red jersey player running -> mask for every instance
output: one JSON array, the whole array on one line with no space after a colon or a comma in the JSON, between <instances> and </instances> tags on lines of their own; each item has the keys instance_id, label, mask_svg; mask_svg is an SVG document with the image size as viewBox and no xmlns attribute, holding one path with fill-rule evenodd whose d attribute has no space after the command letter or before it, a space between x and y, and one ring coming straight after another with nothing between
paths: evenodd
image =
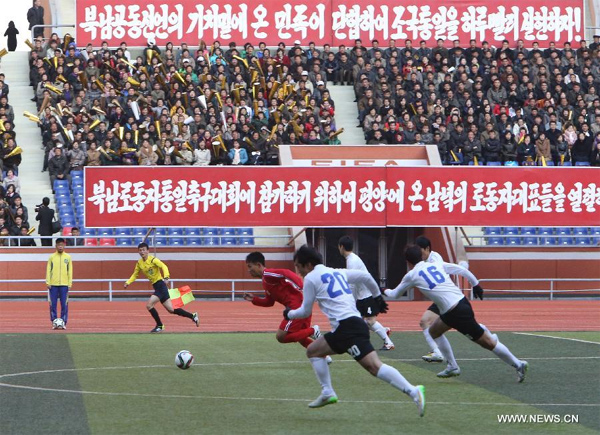
<instances>
[{"instance_id":1,"label":"red jersey player running","mask_svg":"<svg viewBox=\"0 0 600 435\"><path fill-rule=\"evenodd\" d=\"M303 284L302 279L295 273L286 269L266 269L264 255L260 252L252 252L246 258L246 265L251 276L262 279L262 284L265 291L265 297L258 297L244 292L244 299L251 302L255 305L265 307L271 307L277 302L290 309L296 309L302 306L303 298L302 288ZM311 326L311 316L304 319L287 320L283 319L276 333L276 339L281 343L288 343L297 342L306 348L316 339L322 336L318 325ZM329 365L332 361L331 356L327 356L326 360Z\"/></svg>"}]
</instances>

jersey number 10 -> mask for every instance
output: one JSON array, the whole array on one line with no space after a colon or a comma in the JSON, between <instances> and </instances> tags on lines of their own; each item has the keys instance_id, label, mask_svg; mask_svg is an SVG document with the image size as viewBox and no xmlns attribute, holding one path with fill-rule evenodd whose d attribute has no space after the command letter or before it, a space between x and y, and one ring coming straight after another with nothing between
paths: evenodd
<instances>
[{"instance_id":1,"label":"jersey number 10","mask_svg":"<svg viewBox=\"0 0 600 435\"><path fill-rule=\"evenodd\" d=\"M431 275L429 277L424 271L420 271L418 275L422 277L426 281L428 285L430 290L434 288L438 284L445 283L445 278L443 274L437 270L435 266L431 266L427 268L427 272Z\"/></svg>"},{"instance_id":2,"label":"jersey number 10","mask_svg":"<svg viewBox=\"0 0 600 435\"><path fill-rule=\"evenodd\" d=\"M321 275L321 279L323 283L329 283L327 290L330 298L336 298L344 293L351 294L352 292L343 274L337 272L332 273L334 274L325 274ZM336 289L336 287L340 288L342 289Z\"/></svg>"}]
</instances>

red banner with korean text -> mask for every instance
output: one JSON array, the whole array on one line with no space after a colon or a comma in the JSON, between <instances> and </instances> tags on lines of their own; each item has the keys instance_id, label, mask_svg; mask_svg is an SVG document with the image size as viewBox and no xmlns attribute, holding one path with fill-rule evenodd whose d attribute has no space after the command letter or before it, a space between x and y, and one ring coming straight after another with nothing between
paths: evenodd
<instances>
[{"instance_id":1,"label":"red banner with korean text","mask_svg":"<svg viewBox=\"0 0 600 435\"><path fill-rule=\"evenodd\" d=\"M93 227L292 227L472 226L600 226L600 168L566 168L428 167L305 167L137 167L131 168L85 167L85 226Z\"/></svg>"},{"instance_id":2,"label":"red banner with korean text","mask_svg":"<svg viewBox=\"0 0 600 435\"><path fill-rule=\"evenodd\" d=\"M431 48L438 38L448 41L459 39L464 47L471 38L498 46L506 38L512 45L519 39L524 39L528 47L536 39L543 48L551 41L561 42L582 40L584 33L583 0L530 0L524 4L516 0L507 0L502 2L453 0L442 2L417 2L405 0L384 0L380 1L358 0L350 3L340 0L326 0L311 2L304 0L245 2L209 2L201 0L160 1L114 0L76 0L76 40L80 46L91 43L98 47L104 39L113 47L124 41L131 46L145 46L149 38L155 39L160 47L170 40L176 45L183 41L195 47L202 38L210 45L215 39L226 45L234 40L239 46L246 42L256 44L261 40L274 47L281 41L289 45L299 39L305 47L312 40L318 45L328 43L334 46L353 43L355 39L362 38L367 46L373 38L386 45L389 39L403 40L409 38L418 46L418 41L425 40Z\"/></svg>"}]
</instances>

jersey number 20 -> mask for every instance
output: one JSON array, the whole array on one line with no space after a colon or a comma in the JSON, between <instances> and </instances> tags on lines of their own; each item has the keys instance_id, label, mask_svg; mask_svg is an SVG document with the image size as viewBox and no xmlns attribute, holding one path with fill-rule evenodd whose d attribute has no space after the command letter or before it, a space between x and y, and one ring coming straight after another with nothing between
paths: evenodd
<instances>
[{"instance_id":1,"label":"jersey number 20","mask_svg":"<svg viewBox=\"0 0 600 435\"><path fill-rule=\"evenodd\" d=\"M429 287L429 289L433 289L436 285L444 282L445 278L443 274L437 270L435 266L431 266L427 268L427 272L431 275L429 277L424 271L420 271L419 274L427 283ZM433 278L433 280L429 278Z\"/></svg>"},{"instance_id":2,"label":"jersey number 20","mask_svg":"<svg viewBox=\"0 0 600 435\"><path fill-rule=\"evenodd\" d=\"M334 272L333 274L323 274L321 277L322 283L329 283L327 290L330 298L336 298L344 293L351 294L352 292L345 278L342 274L338 272ZM338 289L335 288L338 287Z\"/></svg>"}]
</instances>

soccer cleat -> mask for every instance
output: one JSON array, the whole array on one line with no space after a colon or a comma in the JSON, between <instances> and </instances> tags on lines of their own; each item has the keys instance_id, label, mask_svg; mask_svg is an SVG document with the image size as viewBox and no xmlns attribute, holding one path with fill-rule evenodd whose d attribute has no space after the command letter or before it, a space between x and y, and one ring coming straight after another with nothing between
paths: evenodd
<instances>
[{"instance_id":1,"label":"soccer cleat","mask_svg":"<svg viewBox=\"0 0 600 435\"><path fill-rule=\"evenodd\" d=\"M320 329L321 328L317 325L312 326L312 327L314 331L312 335L309 337L313 339L313 340L317 340L322 335Z\"/></svg>"},{"instance_id":2,"label":"soccer cleat","mask_svg":"<svg viewBox=\"0 0 600 435\"><path fill-rule=\"evenodd\" d=\"M395 349L395 347L393 343L391 342L387 342L389 343L384 343L384 344L380 349L380 351L387 351Z\"/></svg>"},{"instance_id":3,"label":"soccer cleat","mask_svg":"<svg viewBox=\"0 0 600 435\"><path fill-rule=\"evenodd\" d=\"M427 354L423 356L422 355L422 359L427 362L443 362L444 360L443 356L439 354L434 352L431 352Z\"/></svg>"},{"instance_id":4,"label":"soccer cleat","mask_svg":"<svg viewBox=\"0 0 600 435\"><path fill-rule=\"evenodd\" d=\"M63 324L59 326L59 329L66 330L67 328L66 329L66 324L63 323Z\"/></svg>"},{"instance_id":5,"label":"soccer cleat","mask_svg":"<svg viewBox=\"0 0 600 435\"><path fill-rule=\"evenodd\" d=\"M332 360L331 356L326 356L325 359L328 365L332 364L333 362L333 358Z\"/></svg>"},{"instance_id":6,"label":"soccer cleat","mask_svg":"<svg viewBox=\"0 0 600 435\"><path fill-rule=\"evenodd\" d=\"M425 413L426 400L425 397L425 387L422 385L418 385L416 386L417 390L417 397L413 399L416 404L417 404L419 411L420 418L421 417L423 417Z\"/></svg>"},{"instance_id":7,"label":"soccer cleat","mask_svg":"<svg viewBox=\"0 0 600 435\"><path fill-rule=\"evenodd\" d=\"M437 374L437 377L442 378L458 377L461 373L460 368L456 367L455 368L449 367L447 367L447 368Z\"/></svg>"},{"instance_id":8,"label":"soccer cleat","mask_svg":"<svg viewBox=\"0 0 600 435\"><path fill-rule=\"evenodd\" d=\"M52 325L52 329L55 330L59 328L55 325L54 326L54 322Z\"/></svg>"},{"instance_id":9,"label":"soccer cleat","mask_svg":"<svg viewBox=\"0 0 600 435\"><path fill-rule=\"evenodd\" d=\"M164 325L157 325L157 326L149 332L154 333L159 333L163 331L164 329Z\"/></svg>"},{"instance_id":10,"label":"soccer cleat","mask_svg":"<svg viewBox=\"0 0 600 435\"><path fill-rule=\"evenodd\" d=\"M309 408L317 408L336 403L338 402L338 400L337 396L333 395L320 395L317 399L310 403L308 404Z\"/></svg>"},{"instance_id":11,"label":"soccer cleat","mask_svg":"<svg viewBox=\"0 0 600 435\"><path fill-rule=\"evenodd\" d=\"M528 362L526 361L522 361L522 363L517 369L518 378L518 382L521 383L525 380L527 374L528 368Z\"/></svg>"},{"instance_id":12,"label":"soccer cleat","mask_svg":"<svg viewBox=\"0 0 600 435\"><path fill-rule=\"evenodd\" d=\"M199 313L195 312L193 314L193 320L195 323L197 327L199 327L199 323L200 323L198 314Z\"/></svg>"}]
</instances>

